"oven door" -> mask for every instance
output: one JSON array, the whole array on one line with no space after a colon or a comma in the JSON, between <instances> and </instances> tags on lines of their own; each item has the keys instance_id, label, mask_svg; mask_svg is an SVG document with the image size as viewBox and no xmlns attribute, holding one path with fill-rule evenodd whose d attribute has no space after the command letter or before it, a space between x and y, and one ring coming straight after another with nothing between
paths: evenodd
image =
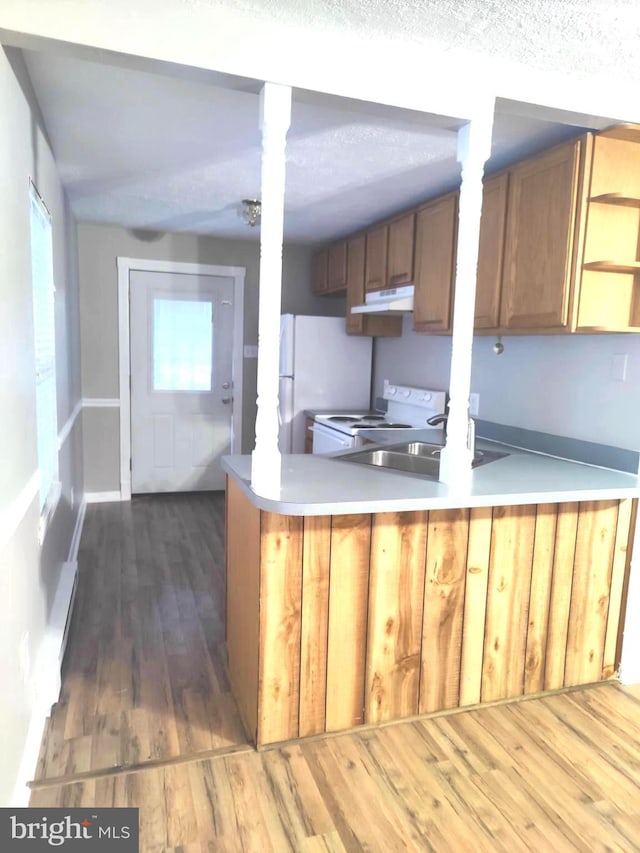
<instances>
[{"instance_id":1,"label":"oven door","mask_svg":"<svg viewBox=\"0 0 640 853\"><path fill-rule=\"evenodd\" d=\"M330 427L315 422L311 427L313 435L312 454L325 454L347 449L352 448L357 446L357 437L340 432Z\"/></svg>"}]
</instances>

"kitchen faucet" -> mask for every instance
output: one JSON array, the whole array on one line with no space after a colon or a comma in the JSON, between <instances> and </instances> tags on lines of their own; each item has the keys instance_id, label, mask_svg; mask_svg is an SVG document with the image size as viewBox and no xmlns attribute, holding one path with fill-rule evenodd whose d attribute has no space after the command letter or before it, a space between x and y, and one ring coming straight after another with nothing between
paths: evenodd
<instances>
[{"instance_id":1,"label":"kitchen faucet","mask_svg":"<svg viewBox=\"0 0 640 853\"><path fill-rule=\"evenodd\" d=\"M475 457L475 442L476 438L475 431L475 421L470 416L468 419L467 443L467 447L473 454L474 459ZM441 414L435 415L427 419L427 423L431 426L437 426L444 423L445 437L447 428L448 417L449 416L443 413Z\"/></svg>"}]
</instances>

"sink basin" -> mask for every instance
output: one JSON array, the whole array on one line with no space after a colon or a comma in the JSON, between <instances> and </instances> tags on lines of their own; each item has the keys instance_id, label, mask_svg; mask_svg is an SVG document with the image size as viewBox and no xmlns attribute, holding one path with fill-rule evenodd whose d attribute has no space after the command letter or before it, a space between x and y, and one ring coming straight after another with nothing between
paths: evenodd
<instances>
[{"instance_id":1,"label":"sink basin","mask_svg":"<svg viewBox=\"0 0 640 853\"><path fill-rule=\"evenodd\" d=\"M437 479L439 470L439 460L437 456L429 456L396 451L389 449L377 449L356 452L339 457L342 461L353 462L384 468L390 468L396 470L420 475Z\"/></svg>"},{"instance_id":2,"label":"sink basin","mask_svg":"<svg viewBox=\"0 0 640 853\"><path fill-rule=\"evenodd\" d=\"M351 462L382 468L387 468L432 479L437 481L439 472L439 459L442 449L442 445L415 441L387 446L383 448L372 448L348 453L336 458L342 461ZM472 464L473 468L507 456L506 452L483 450L477 450Z\"/></svg>"}]
</instances>

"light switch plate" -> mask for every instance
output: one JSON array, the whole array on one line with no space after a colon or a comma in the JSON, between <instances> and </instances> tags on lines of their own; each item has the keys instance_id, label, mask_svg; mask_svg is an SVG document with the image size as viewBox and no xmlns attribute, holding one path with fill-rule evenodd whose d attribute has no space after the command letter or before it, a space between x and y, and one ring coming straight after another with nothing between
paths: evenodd
<instances>
[{"instance_id":1,"label":"light switch plate","mask_svg":"<svg viewBox=\"0 0 640 853\"><path fill-rule=\"evenodd\" d=\"M477 416L479 413L479 401L480 397L479 393L475 393L471 392L469 398L469 415L473 417Z\"/></svg>"}]
</instances>

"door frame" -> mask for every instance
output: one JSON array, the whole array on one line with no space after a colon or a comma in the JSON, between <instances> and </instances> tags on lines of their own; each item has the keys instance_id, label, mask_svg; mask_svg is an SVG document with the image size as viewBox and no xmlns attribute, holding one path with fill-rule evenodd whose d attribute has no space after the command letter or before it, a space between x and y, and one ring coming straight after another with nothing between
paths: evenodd
<instances>
[{"instance_id":1,"label":"door frame","mask_svg":"<svg viewBox=\"0 0 640 853\"><path fill-rule=\"evenodd\" d=\"M119 375L120 472L120 500L131 500L131 408L130 321L130 272L135 271L163 272L193 275L207 275L234 278L232 371L233 393L231 440L230 453L239 453L241 449L242 427L244 287L246 269L241 267L131 258L117 256L118 285Z\"/></svg>"}]
</instances>

